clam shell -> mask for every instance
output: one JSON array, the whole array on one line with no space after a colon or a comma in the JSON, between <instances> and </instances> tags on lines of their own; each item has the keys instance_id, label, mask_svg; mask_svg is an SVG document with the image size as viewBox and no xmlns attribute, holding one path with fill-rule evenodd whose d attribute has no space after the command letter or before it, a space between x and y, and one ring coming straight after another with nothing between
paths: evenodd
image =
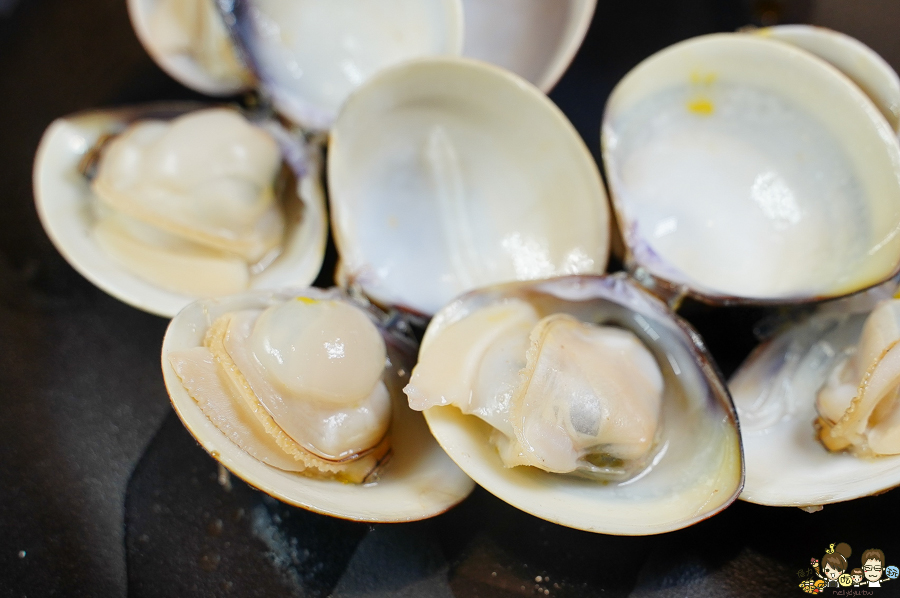
<instances>
[{"instance_id":1,"label":"clam shell","mask_svg":"<svg viewBox=\"0 0 900 598\"><path fill-rule=\"evenodd\" d=\"M415 61L383 71L358 89L345 103L330 135L328 175L333 230L341 261L340 279L356 284L375 302L401 306L423 313L432 313L462 292L503 281L537 279L556 275L604 272L608 258L609 218L605 192L595 162L574 127L546 96L516 75L486 64L464 59L441 58Z\"/></svg>"},{"instance_id":2,"label":"clam shell","mask_svg":"<svg viewBox=\"0 0 900 598\"><path fill-rule=\"evenodd\" d=\"M260 87L269 95L277 111L303 127L319 131L329 129L337 112L350 92L382 69L418 57L445 54L460 54L463 41L463 20L461 0L383 0L377 4L349 0L237 0L223 7L235 39L260 82Z\"/></svg>"},{"instance_id":3,"label":"clam shell","mask_svg":"<svg viewBox=\"0 0 900 598\"><path fill-rule=\"evenodd\" d=\"M495 64L524 78L546 93L553 88L574 57L586 34L596 7L596 0L556 0L549 2L542 0L463 0L465 20L465 41L462 55Z\"/></svg>"},{"instance_id":4,"label":"clam shell","mask_svg":"<svg viewBox=\"0 0 900 598\"><path fill-rule=\"evenodd\" d=\"M861 88L872 100L895 131L900 131L900 78L894 70L882 57L869 47L853 37L827 28L807 25L781 25L753 31L758 35L792 44L825 60L837 68Z\"/></svg>"},{"instance_id":5,"label":"clam shell","mask_svg":"<svg viewBox=\"0 0 900 598\"><path fill-rule=\"evenodd\" d=\"M36 154L33 175L35 202L42 224L51 240L63 256L76 270L101 289L120 300L139 309L165 317L171 317L196 298L164 290L144 280L123 267L98 246L91 234L95 218L92 210L93 196L88 180L79 173L79 164L101 136L120 132L133 121L149 118L167 119L203 107L196 104L160 104L80 113L56 120L45 131ZM250 280L250 288L273 288L311 284L321 268L327 237L325 202L316 155L311 153L304 159L304 148L282 145L285 159L299 176L299 195L304 204L304 217L297 226L288 231L282 253L271 265Z\"/></svg>"},{"instance_id":6,"label":"clam shell","mask_svg":"<svg viewBox=\"0 0 900 598\"><path fill-rule=\"evenodd\" d=\"M741 423L746 466L746 480L740 499L763 505L808 507L844 501L880 493L900 485L900 456L861 458L845 452L829 452L818 439L814 423L817 417L816 394L843 352L857 344L866 318L878 295L824 305L815 315L790 327L761 345L749 356L730 380L729 385Z\"/></svg>"},{"instance_id":7,"label":"clam shell","mask_svg":"<svg viewBox=\"0 0 900 598\"><path fill-rule=\"evenodd\" d=\"M895 132L864 93L831 65L803 50L755 35L717 34L686 40L647 58L617 85L607 104L602 133L603 154L613 201L627 248L627 267L652 283L681 290L711 304L800 302L845 295L877 284L893 276L900 261L900 149Z\"/></svg>"},{"instance_id":8,"label":"clam shell","mask_svg":"<svg viewBox=\"0 0 900 598\"><path fill-rule=\"evenodd\" d=\"M421 415L409 409L401 397L395 401L391 427L392 457L374 484L359 485L312 478L286 472L258 461L229 440L204 414L185 389L167 358L169 352L202 346L206 330L216 318L226 313L245 309L262 308L300 296L318 299L347 299L338 292L315 289L300 290L260 291L194 302L183 310L170 322L162 346L162 367L164 380L174 409L186 427L205 450L237 476L266 493L287 503L327 515L360 521L379 522L413 521L437 515L464 499L475 485L448 457L430 435ZM395 351L391 360L398 360ZM392 341L386 336L390 348Z\"/></svg>"},{"instance_id":9,"label":"clam shell","mask_svg":"<svg viewBox=\"0 0 900 598\"><path fill-rule=\"evenodd\" d=\"M248 89L253 77L245 67L227 77L219 77L210 72L208 68L188 54L169 52L162 46L151 25L152 16L162 4L161 0L126 0L130 20L140 42L156 64L172 77L184 85L201 93L214 96L229 96ZM214 10L215 0L177 0L181 2L208 3ZM226 32L223 22L221 31Z\"/></svg>"},{"instance_id":10,"label":"clam shell","mask_svg":"<svg viewBox=\"0 0 900 598\"><path fill-rule=\"evenodd\" d=\"M507 284L470 293L450 303L434 317L423 340L422 349L446 326L478 308L513 296L527 300L543 315L550 313L569 313L583 321L615 325L633 331L650 350L664 374L665 386L662 413L661 448L649 469L622 483L601 483L574 476L554 474L530 467L506 468L489 440L492 428L482 420L450 406L432 407L423 411L433 434L451 457L479 485L515 507L551 522L587 531L623 535L642 535L666 532L689 526L722 510L738 497L743 479L740 438L734 410L722 380L696 333L661 302L623 275L567 277L543 281Z\"/></svg>"}]
</instances>

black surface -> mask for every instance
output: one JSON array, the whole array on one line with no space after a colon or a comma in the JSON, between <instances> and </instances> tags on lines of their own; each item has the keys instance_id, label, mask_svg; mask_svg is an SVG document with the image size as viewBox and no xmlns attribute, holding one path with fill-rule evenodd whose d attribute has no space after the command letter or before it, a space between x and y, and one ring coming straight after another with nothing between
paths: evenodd
<instances>
[{"instance_id":1,"label":"black surface","mask_svg":"<svg viewBox=\"0 0 900 598\"><path fill-rule=\"evenodd\" d=\"M857 553L874 545L885 550L890 565L900 562L897 516L900 492L827 507L816 514L737 503L722 514L686 530L649 538L622 538L589 534L556 526L516 511L480 489L454 510L432 520L414 524L369 526L330 519L280 504L233 478L220 485L218 465L196 445L171 411L159 371L159 349L166 322L124 305L100 292L72 270L50 244L36 217L31 191L31 162L41 134L53 119L83 109L160 99L197 98L158 70L134 38L122 0L35 0L0 4L0 344L0 596L326 596L626 596L799 596L799 573L832 542L848 542ZM816 10L816 2L676 0L599 1L597 15L581 53L551 96L570 117L596 156L603 102L617 80L645 56L673 42L708 31L731 30L750 21L797 20L843 12ZM760 311L687 308L684 315L696 323L727 374L753 345L752 329ZM884 31L900 31L881 15L897 15L890 2L845 0L855 11L845 21L861 39L872 30L872 46L893 48ZM900 595L899 580L874 591L881 596Z\"/></svg>"}]
</instances>

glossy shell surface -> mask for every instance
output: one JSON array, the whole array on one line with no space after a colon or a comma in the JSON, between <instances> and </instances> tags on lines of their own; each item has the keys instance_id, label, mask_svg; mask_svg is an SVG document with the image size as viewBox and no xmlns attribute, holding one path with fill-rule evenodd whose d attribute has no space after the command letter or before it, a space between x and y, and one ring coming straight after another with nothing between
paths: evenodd
<instances>
[{"instance_id":1,"label":"glossy shell surface","mask_svg":"<svg viewBox=\"0 0 900 598\"><path fill-rule=\"evenodd\" d=\"M341 261L341 278L357 283L375 302L403 306L422 313L433 313L461 292L499 282L605 271L609 249L609 217L605 192L594 160L570 122L541 92L516 75L486 64L464 59L433 59L411 62L380 73L354 93L345 104L330 135L328 174L333 230Z\"/></svg>"},{"instance_id":2,"label":"glossy shell surface","mask_svg":"<svg viewBox=\"0 0 900 598\"><path fill-rule=\"evenodd\" d=\"M609 99L604 117L602 144L611 193L626 245L628 266L711 303L787 303L841 296L882 282L897 272L900 256L900 148L893 130L871 101L857 86L826 62L791 45L752 35L716 34L680 42L646 59L620 82Z\"/></svg>"}]
</instances>

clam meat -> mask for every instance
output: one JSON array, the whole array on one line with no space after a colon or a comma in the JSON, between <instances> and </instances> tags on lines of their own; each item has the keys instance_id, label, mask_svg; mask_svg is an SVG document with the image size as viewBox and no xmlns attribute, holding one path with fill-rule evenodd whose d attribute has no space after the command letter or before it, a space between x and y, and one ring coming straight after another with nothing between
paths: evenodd
<instances>
[{"instance_id":1,"label":"clam meat","mask_svg":"<svg viewBox=\"0 0 900 598\"><path fill-rule=\"evenodd\" d=\"M412 408L422 409L437 440L476 482L512 505L551 521L591 531L631 535L657 533L685 527L726 507L738 494L742 481L741 449L734 413L723 384L696 336L659 301L625 276L569 277L526 283L511 283L473 292L452 302L435 316L424 336L417 365L405 390Z\"/></svg>"},{"instance_id":2,"label":"clam meat","mask_svg":"<svg viewBox=\"0 0 900 598\"><path fill-rule=\"evenodd\" d=\"M900 345L900 300L895 299L881 303L873 310L864 323L860 338L854 350L848 350L834 367L817 395L819 438L829 450L847 450L860 456L900 455Z\"/></svg>"},{"instance_id":3,"label":"clam meat","mask_svg":"<svg viewBox=\"0 0 900 598\"><path fill-rule=\"evenodd\" d=\"M505 466L529 465L557 473L577 472L606 479L624 479L645 469L656 445L664 378L651 353L632 332L619 328L582 322L567 314L552 314L542 318L530 304L517 298L479 309L451 325L429 345L405 390L412 408L422 410L437 405L453 405L465 413L476 414L498 430L492 437Z\"/></svg>"},{"instance_id":4,"label":"clam meat","mask_svg":"<svg viewBox=\"0 0 900 598\"><path fill-rule=\"evenodd\" d=\"M168 359L185 386L210 419L238 445L259 460L282 469L361 482L388 453L387 433L390 421L390 395L383 378L387 364L385 341L367 313L345 301L300 297L262 310L248 309L222 315L211 324L202 347L169 353Z\"/></svg>"},{"instance_id":5,"label":"clam meat","mask_svg":"<svg viewBox=\"0 0 900 598\"><path fill-rule=\"evenodd\" d=\"M417 346L402 317L389 315L336 289L309 288L300 290L254 291L191 303L171 321L163 341L162 370L173 407L189 431L216 460L254 486L286 502L324 514L362 521L413 521L441 513L466 497L475 485L443 452L429 432L421 415L407 408L401 389L408 379Z\"/></svg>"},{"instance_id":6,"label":"clam meat","mask_svg":"<svg viewBox=\"0 0 900 598\"><path fill-rule=\"evenodd\" d=\"M272 261L280 251L285 232L285 216L274 186L282 168L281 150L273 136L231 109L208 109L188 113L169 122L155 120L139 121L104 145L92 184L98 216L93 235L99 245L130 271L164 289L191 296L211 296L232 293L247 288L251 275Z\"/></svg>"}]
</instances>

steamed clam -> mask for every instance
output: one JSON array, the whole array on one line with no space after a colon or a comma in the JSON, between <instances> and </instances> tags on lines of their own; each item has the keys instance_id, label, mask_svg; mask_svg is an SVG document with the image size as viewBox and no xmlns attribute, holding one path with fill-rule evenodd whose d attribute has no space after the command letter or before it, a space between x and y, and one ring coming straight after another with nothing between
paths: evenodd
<instances>
[{"instance_id":1,"label":"steamed clam","mask_svg":"<svg viewBox=\"0 0 900 598\"><path fill-rule=\"evenodd\" d=\"M824 305L806 319L791 326L756 349L728 383L741 421L748 476L741 499L767 505L816 506L875 494L900 485L900 458L896 372L892 350L897 338L897 300L889 299L896 285L890 284L864 295Z\"/></svg>"},{"instance_id":2,"label":"steamed clam","mask_svg":"<svg viewBox=\"0 0 900 598\"><path fill-rule=\"evenodd\" d=\"M741 447L735 417L728 394L696 335L661 303L625 276L570 277L527 283L513 283L470 293L450 303L435 316L428 328L407 391L411 407L422 409L436 438L455 461L480 485L516 507L553 522L590 531L628 535L659 533L688 526L723 509L737 497L742 483Z\"/></svg>"},{"instance_id":3,"label":"steamed clam","mask_svg":"<svg viewBox=\"0 0 900 598\"><path fill-rule=\"evenodd\" d=\"M627 247L626 266L649 283L691 294L711 303L786 303L842 296L890 279L900 265L900 238L895 233L900 225L900 147L893 129L862 90L824 61L796 47L755 35L716 34L687 40L651 56L626 75L611 95L605 112L602 141L612 197Z\"/></svg>"},{"instance_id":4,"label":"steamed clam","mask_svg":"<svg viewBox=\"0 0 900 598\"><path fill-rule=\"evenodd\" d=\"M172 316L194 298L236 292L242 289L309 284L319 271L324 254L327 229L317 153L270 121L249 122L239 112L226 108L197 109L197 105L160 105L79 114L55 121L45 133L35 159L35 200L43 223L55 245L80 272L104 290L130 304L161 315Z\"/></svg>"},{"instance_id":5,"label":"steamed clam","mask_svg":"<svg viewBox=\"0 0 900 598\"><path fill-rule=\"evenodd\" d=\"M184 85L206 94L220 96L236 93L249 87L253 78L237 53L215 4L215 0L128 0L127 4L130 18L136 33L143 46L160 67Z\"/></svg>"},{"instance_id":6,"label":"steamed clam","mask_svg":"<svg viewBox=\"0 0 900 598\"><path fill-rule=\"evenodd\" d=\"M162 369L174 407L192 434L229 469L256 486L288 502L328 514L369 521L404 521L432 516L452 506L471 492L472 484L431 439L420 416L409 411L398 398L416 346L377 310L355 302L337 290L308 289L300 291L258 292L199 302L188 307L172 320L163 343Z\"/></svg>"}]
</instances>

